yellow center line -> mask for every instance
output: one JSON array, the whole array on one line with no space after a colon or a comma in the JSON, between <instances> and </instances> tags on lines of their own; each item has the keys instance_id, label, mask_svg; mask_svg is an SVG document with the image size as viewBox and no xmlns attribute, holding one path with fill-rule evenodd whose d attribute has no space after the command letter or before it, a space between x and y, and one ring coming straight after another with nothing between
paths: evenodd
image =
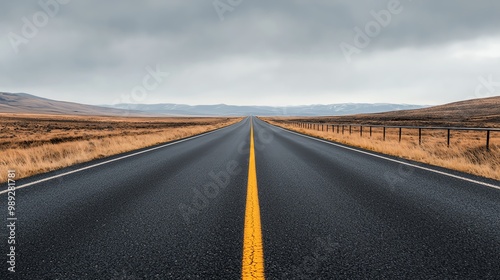
<instances>
[{"instance_id":1,"label":"yellow center line","mask_svg":"<svg viewBox=\"0 0 500 280\"><path fill-rule=\"evenodd\" d=\"M253 129L253 123L251 120L250 139L250 145L249 166L247 192L245 216L243 253L242 266L242 279L265 279L264 274L264 258L262 236L260 214L257 183Z\"/></svg>"}]
</instances>

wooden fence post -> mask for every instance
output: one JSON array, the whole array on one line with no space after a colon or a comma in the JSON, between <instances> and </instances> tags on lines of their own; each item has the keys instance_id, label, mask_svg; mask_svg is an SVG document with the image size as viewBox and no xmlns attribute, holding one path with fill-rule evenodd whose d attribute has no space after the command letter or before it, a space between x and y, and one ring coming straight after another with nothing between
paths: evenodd
<instances>
[{"instance_id":1,"label":"wooden fence post","mask_svg":"<svg viewBox=\"0 0 500 280\"><path fill-rule=\"evenodd\" d=\"M447 131L447 145L449 148L450 144L450 133L451 135L450 130L449 128Z\"/></svg>"},{"instance_id":2,"label":"wooden fence post","mask_svg":"<svg viewBox=\"0 0 500 280\"><path fill-rule=\"evenodd\" d=\"M486 150L489 151L490 137L490 130L487 130L486 141Z\"/></svg>"}]
</instances>

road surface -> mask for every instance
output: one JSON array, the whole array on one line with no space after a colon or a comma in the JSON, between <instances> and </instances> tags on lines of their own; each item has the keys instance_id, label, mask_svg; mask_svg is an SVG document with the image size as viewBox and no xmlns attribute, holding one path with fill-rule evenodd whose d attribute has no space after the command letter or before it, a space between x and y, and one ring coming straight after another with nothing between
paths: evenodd
<instances>
[{"instance_id":1,"label":"road surface","mask_svg":"<svg viewBox=\"0 0 500 280\"><path fill-rule=\"evenodd\" d=\"M499 182L320 141L271 126L256 118L246 118L240 123L194 138L96 161L17 181L15 195L15 273L8 272L9 228L1 231L2 248L4 257L0 279L241 279L243 270L270 279L368 279L379 278L444 279L449 278L500 279L500 195ZM0 208L8 226L8 192L0 194ZM251 119L253 119L253 144L251 148Z\"/></svg>"}]
</instances>

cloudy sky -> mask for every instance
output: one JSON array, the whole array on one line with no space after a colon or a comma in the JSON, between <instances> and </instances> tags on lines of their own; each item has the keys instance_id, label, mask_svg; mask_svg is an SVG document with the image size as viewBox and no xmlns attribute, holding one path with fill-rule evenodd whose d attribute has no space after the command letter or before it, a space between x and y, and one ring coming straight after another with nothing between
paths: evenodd
<instances>
[{"instance_id":1,"label":"cloudy sky","mask_svg":"<svg viewBox=\"0 0 500 280\"><path fill-rule=\"evenodd\" d=\"M133 103L156 103L270 105L326 104L349 102L371 102L421 104L436 104L500 94L500 0L481 1L367 0L362 1L304 0L253 1L247 0L186 0L172 1L150 0L95 1L71 0L28 0L24 1L3 1L0 16L0 92L25 92L48 98L92 104Z\"/></svg>"}]
</instances>

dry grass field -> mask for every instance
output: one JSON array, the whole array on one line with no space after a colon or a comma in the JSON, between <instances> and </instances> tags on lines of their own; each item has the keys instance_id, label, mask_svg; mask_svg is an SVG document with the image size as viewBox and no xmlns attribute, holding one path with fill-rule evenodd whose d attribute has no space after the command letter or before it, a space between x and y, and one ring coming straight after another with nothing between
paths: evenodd
<instances>
[{"instance_id":1,"label":"dry grass field","mask_svg":"<svg viewBox=\"0 0 500 280\"><path fill-rule=\"evenodd\" d=\"M397 111L383 113L342 116L314 117L263 118L268 122L306 134L345 144L434 165L461 171L489 178L500 180L500 132L492 131L490 137L490 150L486 151L486 131L451 131L450 146L447 145L447 130L422 129L422 143L419 145L418 129L403 129L401 142L399 142L399 128L387 128L385 142L383 138L383 128L373 128L371 137L367 125L404 126L442 127L477 127L500 128L500 96L462 101L422 109ZM315 129L305 129L290 125L287 121L309 122L323 124L352 124L365 125L362 137L359 126L353 126L350 135L348 125L344 129L344 134L332 131L330 126L328 132Z\"/></svg>"},{"instance_id":2,"label":"dry grass field","mask_svg":"<svg viewBox=\"0 0 500 280\"><path fill-rule=\"evenodd\" d=\"M447 130L422 130L422 142L419 146L418 129L403 129L401 142L399 142L399 128L387 128L385 142L383 138L383 129L373 127L371 137L368 127L364 127L362 137L359 126L353 126L350 134L349 127L345 125L343 135L341 126L339 131L336 126L333 132L330 125L327 133L325 126L320 126L320 130L300 128L289 123L285 120L277 118L263 118L263 120L275 125L302 133L321 138L382 153L465 172L489 178L500 180L500 132L491 132L490 147L488 152L485 147L485 132L469 131L452 131L449 148L447 144Z\"/></svg>"},{"instance_id":3,"label":"dry grass field","mask_svg":"<svg viewBox=\"0 0 500 280\"><path fill-rule=\"evenodd\" d=\"M242 118L182 118L110 117L53 115L21 114L0 114L0 165L0 170L5 171L0 174L0 182L6 182L6 169L15 169L19 178L27 177L36 174L50 171L75 164L149 146L202 133L235 123Z\"/></svg>"}]
</instances>

